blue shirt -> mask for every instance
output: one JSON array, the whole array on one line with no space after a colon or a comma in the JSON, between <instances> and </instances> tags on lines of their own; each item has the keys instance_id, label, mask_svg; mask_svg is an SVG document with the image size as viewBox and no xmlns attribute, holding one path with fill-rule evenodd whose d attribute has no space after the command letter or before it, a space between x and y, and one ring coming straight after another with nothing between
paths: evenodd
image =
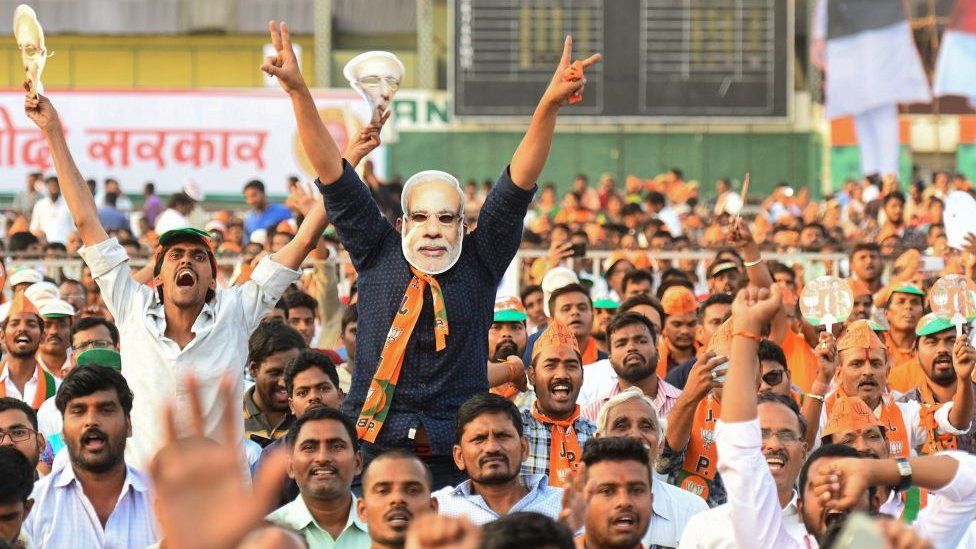
<instances>
[{"instance_id":1,"label":"blue shirt","mask_svg":"<svg viewBox=\"0 0 976 549\"><path fill-rule=\"evenodd\" d=\"M265 210L260 212L253 209L248 211L244 220L244 229L249 238L254 231L260 229L268 229L277 226L280 222L292 219L292 213L289 208L281 204L269 204Z\"/></svg>"},{"instance_id":2,"label":"blue shirt","mask_svg":"<svg viewBox=\"0 0 976 549\"><path fill-rule=\"evenodd\" d=\"M106 206L98 209L98 215L100 223L106 231L113 231L121 229L130 229L130 224L126 215L114 207Z\"/></svg>"},{"instance_id":3,"label":"blue shirt","mask_svg":"<svg viewBox=\"0 0 976 549\"><path fill-rule=\"evenodd\" d=\"M481 495L474 493L472 483L470 479L461 483L455 488L448 486L435 492L431 495L438 500L438 513L449 516L463 516L480 526L498 519L500 515L490 507ZM549 486L547 476L543 474L521 475L519 480L529 492L509 510L508 514L527 511L536 512L557 520L562 507L563 489Z\"/></svg>"},{"instance_id":4,"label":"blue shirt","mask_svg":"<svg viewBox=\"0 0 976 549\"><path fill-rule=\"evenodd\" d=\"M453 446L455 418L458 408L473 395L487 391L487 333L492 321L496 288L520 245L523 221L534 191L523 190L512 182L506 167L480 211L476 230L464 236L462 251L457 263L449 270L436 276L444 294L449 330L446 349L441 352L435 350L433 307L429 290L424 292L424 305L409 341L390 410L376 441L377 449L414 446L408 432L422 424L428 433L433 455L451 455ZM401 249L401 236L380 212L369 190L347 162L342 176L332 185L318 184L323 195L328 214L358 274L358 315L356 365L349 394L342 404L342 412L355 421L360 412L393 319L413 275Z\"/></svg>"}]
</instances>

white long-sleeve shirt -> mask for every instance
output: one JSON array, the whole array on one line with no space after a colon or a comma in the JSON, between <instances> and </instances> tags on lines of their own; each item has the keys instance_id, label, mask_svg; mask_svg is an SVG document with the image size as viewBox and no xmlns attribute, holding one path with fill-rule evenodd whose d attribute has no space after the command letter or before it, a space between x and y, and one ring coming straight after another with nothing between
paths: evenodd
<instances>
[{"instance_id":1,"label":"white long-sleeve shirt","mask_svg":"<svg viewBox=\"0 0 976 549\"><path fill-rule=\"evenodd\" d=\"M679 548L684 549L739 549L734 538L730 504L723 504L692 517L688 522L680 539ZM797 507L797 496L794 492L793 498L786 507L782 508L782 519L784 527L789 535L800 544L806 534L806 529L799 515Z\"/></svg>"}]
</instances>

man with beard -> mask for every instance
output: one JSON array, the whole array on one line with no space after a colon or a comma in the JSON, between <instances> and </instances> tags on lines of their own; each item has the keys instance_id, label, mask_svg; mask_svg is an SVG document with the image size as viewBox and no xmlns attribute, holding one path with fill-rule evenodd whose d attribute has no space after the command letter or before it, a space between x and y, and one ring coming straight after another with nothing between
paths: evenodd
<instances>
[{"instance_id":1,"label":"man with beard","mask_svg":"<svg viewBox=\"0 0 976 549\"><path fill-rule=\"evenodd\" d=\"M488 332L488 347L489 351L488 372L489 384L495 393L511 399L527 389L524 363L520 358L525 350L527 340L526 329L527 315L520 299L511 295L496 298L492 325Z\"/></svg>"},{"instance_id":2,"label":"man with beard","mask_svg":"<svg viewBox=\"0 0 976 549\"><path fill-rule=\"evenodd\" d=\"M23 401L9 397L1 397L0 402L0 433L5 433L5 438L0 439L0 447L9 446L21 452L30 462L32 467L36 469L46 444L45 436L38 430L38 422L36 412Z\"/></svg>"},{"instance_id":3,"label":"man with beard","mask_svg":"<svg viewBox=\"0 0 976 549\"><path fill-rule=\"evenodd\" d=\"M283 375L288 365L297 358L306 345L304 339L300 333L280 320L275 319L261 323L251 336L248 343L248 370L255 383L243 396L243 409L245 436L264 447L285 434L295 418L289 408L290 396L286 389Z\"/></svg>"},{"instance_id":4,"label":"man with beard","mask_svg":"<svg viewBox=\"0 0 976 549\"><path fill-rule=\"evenodd\" d=\"M923 454L931 454L939 451L957 449L972 453L976 452L972 432L962 435L938 434L935 413L946 403L952 402L956 403L949 419L954 426L976 421L976 409L973 405L974 384L972 376L976 355L965 337L957 337L955 327L950 320L930 313L919 322L917 330L916 350L922 378L912 390L905 394L902 400L914 400L922 405L921 415L922 425L929 433L928 441L919 451Z\"/></svg>"},{"instance_id":5,"label":"man with beard","mask_svg":"<svg viewBox=\"0 0 976 549\"><path fill-rule=\"evenodd\" d=\"M37 304L38 310L44 321L43 332L37 355L38 363L47 371L59 379L63 378L70 368L70 340L71 328L76 311L72 305L60 299L45 299Z\"/></svg>"},{"instance_id":6,"label":"man with beard","mask_svg":"<svg viewBox=\"0 0 976 549\"><path fill-rule=\"evenodd\" d=\"M38 547L104 547L111 544L123 547L144 547L153 543L158 537L158 528L154 521L148 479L124 460L126 438L131 435L132 427L130 420L133 398L126 381L118 371L101 365L85 365L73 369L64 380L57 394L57 406L63 417L63 432L69 459L56 465L51 474L37 483L32 494L36 505L25 523L25 529Z\"/></svg>"},{"instance_id":7,"label":"man with beard","mask_svg":"<svg viewBox=\"0 0 976 549\"><path fill-rule=\"evenodd\" d=\"M431 495L432 474L414 453L401 449L396 449L379 454L368 466L362 476L363 496L357 502L358 516L368 524L371 541L371 549L403 549L407 531L414 518L429 513L437 513L438 503Z\"/></svg>"},{"instance_id":8,"label":"man with beard","mask_svg":"<svg viewBox=\"0 0 976 549\"><path fill-rule=\"evenodd\" d=\"M666 418L682 392L659 378L655 371L657 362L656 337L653 326L645 316L635 312L625 312L613 318L607 327L606 331L610 349L610 361L617 376L617 381L610 390L599 399L592 402L583 407L581 415L592 421L596 421L601 409L610 398L631 387L637 387L653 401L657 415Z\"/></svg>"},{"instance_id":9,"label":"man with beard","mask_svg":"<svg viewBox=\"0 0 976 549\"><path fill-rule=\"evenodd\" d=\"M528 511L537 512L554 519L559 517L563 490L550 486L545 473L520 474L521 463L528 457L528 439L524 436L522 415L511 402L496 395L480 394L469 399L458 411L454 457L457 466L468 474L469 479L454 487L446 487L433 494L439 503L439 513L451 516L463 516L480 526L510 514Z\"/></svg>"},{"instance_id":10,"label":"man with beard","mask_svg":"<svg viewBox=\"0 0 976 549\"><path fill-rule=\"evenodd\" d=\"M853 246L849 258L851 277L866 284L870 292L873 294L881 290L883 285L881 281L884 266L883 265L880 249L877 243L869 242L859 242Z\"/></svg>"},{"instance_id":11,"label":"man with beard","mask_svg":"<svg viewBox=\"0 0 976 549\"><path fill-rule=\"evenodd\" d=\"M554 319L536 343L528 372L529 381L535 389L536 399L529 409L522 412L525 431L529 445L528 456L522 465L522 473L527 474L547 474L550 485L561 487L566 485L569 474L579 466L582 445L596 432L595 424L580 416L580 408L576 401L583 379L583 369L577 338L569 329Z\"/></svg>"},{"instance_id":12,"label":"man with beard","mask_svg":"<svg viewBox=\"0 0 976 549\"><path fill-rule=\"evenodd\" d=\"M187 395L177 391L177 378L192 371L209 380L229 372L238 391L243 391L243 365L246 361L247 338L300 273L296 270L316 246L327 223L323 205L317 203L306 216L295 238L279 251L263 259L253 270L249 281L229 289L217 289L217 267L209 233L188 227L161 233L153 265L153 289L132 279L126 250L99 225L96 204L71 155L57 111L46 97L28 93L24 111L43 133L62 185L61 189L84 245L79 251L90 271L102 299L123 334L121 350L125 374L136 396L131 416L136 428L128 451L131 464L143 467L161 444L162 433L158 426L159 414L171 395L178 396L177 410L188 410ZM219 421L216 383L202 388L206 436L217 436ZM235 407L239 425L243 423L241 408Z\"/></svg>"},{"instance_id":13,"label":"man with beard","mask_svg":"<svg viewBox=\"0 0 976 549\"><path fill-rule=\"evenodd\" d=\"M692 291L683 286L673 286L666 290L662 296L661 302L665 314L661 337L658 346L658 360L656 368L658 377L664 379L670 370L679 366L689 360L694 359L696 354L695 341L695 335L698 324L698 303Z\"/></svg>"},{"instance_id":14,"label":"man with beard","mask_svg":"<svg viewBox=\"0 0 976 549\"><path fill-rule=\"evenodd\" d=\"M716 261L710 265L707 271L707 287L711 295L720 294L734 294L738 289L741 283L742 275L736 263L731 261Z\"/></svg>"},{"instance_id":15,"label":"man with beard","mask_svg":"<svg viewBox=\"0 0 976 549\"><path fill-rule=\"evenodd\" d=\"M459 406L471 396L489 388L484 367L488 359L484 336L489 327L496 288L520 245L523 220L549 153L559 108L582 89L583 79L566 78L572 55L572 40L567 35L561 61L509 166L503 170L480 211L476 229L467 234L463 211L465 195L455 176L434 169L415 174L405 182L401 196L402 215L394 229L381 213L364 183L344 159L320 117L299 68L285 24L271 25L272 41L278 53L261 67L275 78L292 99L301 141L318 178L317 182L337 233L358 273L360 315L356 357L359 363L343 411L356 419L358 435L363 441L366 462L382 448L411 447L433 471L436 489L461 477L451 458L453 418ZM582 69L599 61L599 54L582 61ZM374 127L374 143L379 144L379 123Z\"/></svg>"},{"instance_id":16,"label":"man with beard","mask_svg":"<svg viewBox=\"0 0 976 549\"><path fill-rule=\"evenodd\" d=\"M52 374L44 370L35 358L43 332L43 320L33 303L22 293L13 298L8 317L0 324L4 338L4 348L7 352L0 370L0 397L8 396L25 401L35 410L39 409L45 400L52 397L56 393L58 381Z\"/></svg>"},{"instance_id":17,"label":"man with beard","mask_svg":"<svg viewBox=\"0 0 976 549\"><path fill-rule=\"evenodd\" d=\"M310 547L364 549L371 546L366 522L356 513L357 500L351 491L352 480L362 469L362 458L354 424L337 410L325 407L311 408L293 423L287 434L290 456L287 475L298 483L300 494L297 498L267 516L268 521L282 527L294 530L302 534Z\"/></svg>"},{"instance_id":18,"label":"man with beard","mask_svg":"<svg viewBox=\"0 0 976 549\"><path fill-rule=\"evenodd\" d=\"M915 355L916 341L916 327L923 313L924 292L915 286L906 284L893 289L887 298L884 312L889 328L882 336L887 349L888 364L890 369L889 375L893 382L891 388L900 392L905 392L913 388L914 384L909 385L912 379L912 371L918 368Z\"/></svg>"}]
</instances>

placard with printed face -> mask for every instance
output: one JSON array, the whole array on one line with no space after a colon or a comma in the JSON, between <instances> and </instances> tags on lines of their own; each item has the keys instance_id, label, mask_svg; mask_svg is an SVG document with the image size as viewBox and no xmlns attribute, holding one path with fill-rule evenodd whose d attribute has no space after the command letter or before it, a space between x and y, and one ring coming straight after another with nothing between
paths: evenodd
<instances>
[{"instance_id":1,"label":"placard with printed face","mask_svg":"<svg viewBox=\"0 0 976 549\"><path fill-rule=\"evenodd\" d=\"M852 311L853 297L850 286L840 279L833 276L821 276L809 283L803 290L800 297L801 314L814 326L824 325L829 327L836 323L845 321Z\"/></svg>"},{"instance_id":2,"label":"placard with printed face","mask_svg":"<svg viewBox=\"0 0 976 549\"><path fill-rule=\"evenodd\" d=\"M968 320L976 316L976 305L973 300L973 295L965 278L961 275L951 274L937 280L930 291L929 300L932 312L941 317L949 319L956 325L960 326Z\"/></svg>"}]
</instances>

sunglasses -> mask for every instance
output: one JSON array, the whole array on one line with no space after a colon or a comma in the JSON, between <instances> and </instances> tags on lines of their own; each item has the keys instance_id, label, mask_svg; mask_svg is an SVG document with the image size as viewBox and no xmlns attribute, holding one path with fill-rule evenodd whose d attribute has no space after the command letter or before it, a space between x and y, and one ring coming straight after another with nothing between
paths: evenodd
<instances>
[{"instance_id":1,"label":"sunglasses","mask_svg":"<svg viewBox=\"0 0 976 549\"><path fill-rule=\"evenodd\" d=\"M418 224L425 224L433 216L442 226L451 226L458 222L461 218L461 214L442 213L434 215L428 214L424 212L415 212L407 215L406 217L412 222Z\"/></svg>"},{"instance_id":2,"label":"sunglasses","mask_svg":"<svg viewBox=\"0 0 976 549\"><path fill-rule=\"evenodd\" d=\"M761 378L763 382L770 386L776 386L780 384L783 380L785 374L785 370L774 370L764 374Z\"/></svg>"}]
</instances>

